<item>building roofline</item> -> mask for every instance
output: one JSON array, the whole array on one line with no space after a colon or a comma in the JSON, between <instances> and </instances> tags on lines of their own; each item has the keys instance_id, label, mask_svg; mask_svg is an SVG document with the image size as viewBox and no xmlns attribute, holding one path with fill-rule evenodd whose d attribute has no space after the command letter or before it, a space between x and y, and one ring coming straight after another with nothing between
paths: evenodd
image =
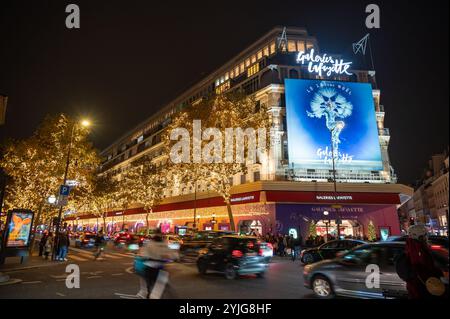
<instances>
[{"instance_id":1,"label":"building roofline","mask_svg":"<svg viewBox=\"0 0 450 319\"><path fill-rule=\"evenodd\" d=\"M164 106L129 130L118 138L112 143L101 151L100 154L106 153L108 151L113 147L126 139L135 132L143 128L152 120L168 111L173 105L178 103L185 98L189 96L191 91L198 89L212 81L214 81L217 76L219 76L233 65L245 57L251 51L256 49L263 43L283 31L284 26L275 26L236 55L230 59L224 64L208 75L185 90L175 98L164 104ZM307 37L316 38L313 36L309 35L306 28L302 27L286 27L288 33L302 35Z\"/></svg>"}]
</instances>

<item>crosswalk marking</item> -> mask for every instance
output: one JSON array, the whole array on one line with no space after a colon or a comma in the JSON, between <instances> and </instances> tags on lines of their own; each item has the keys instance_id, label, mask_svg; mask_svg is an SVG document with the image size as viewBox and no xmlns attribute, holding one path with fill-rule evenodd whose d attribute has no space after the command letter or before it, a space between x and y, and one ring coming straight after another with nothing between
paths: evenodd
<instances>
[{"instance_id":1,"label":"crosswalk marking","mask_svg":"<svg viewBox=\"0 0 450 319\"><path fill-rule=\"evenodd\" d=\"M73 259L79 261L86 261L90 260L88 259L74 255L69 255L68 257L69 259Z\"/></svg>"},{"instance_id":2,"label":"crosswalk marking","mask_svg":"<svg viewBox=\"0 0 450 319\"><path fill-rule=\"evenodd\" d=\"M115 255L121 256L123 257L134 258L135 256L134 254L130 254L116 253L112 253Z\"/></svg>"},{"instance_id":3,"label":"crosswalk marking","mask_svg":"<svg viewBox=\"0 0 450 319\"><path fill-rule=\"evenodd\" d=\"M120 259L123 257L119 256L117 256L107 253L109 254L102 254L105 256L103 257L115 259Z\"/></svg>"}]
</instances>

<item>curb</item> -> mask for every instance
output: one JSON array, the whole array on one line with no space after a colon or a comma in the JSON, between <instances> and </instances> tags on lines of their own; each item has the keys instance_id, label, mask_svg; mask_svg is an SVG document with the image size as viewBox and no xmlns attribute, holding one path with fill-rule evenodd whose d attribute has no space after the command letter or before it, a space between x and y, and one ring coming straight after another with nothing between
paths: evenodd
<instances>
[{"instance_id":1,"label":"curb","mask_svg":"<svg viewBox=\"0 0 450 319\"><path fill-rule=\"evenodd\" d=\"M0 282L0 286L9 285L19 283L23 281L22 279L16 279L12 278L5 282Z\"/></svg>"},{"instance_id":2,"label":"curb","mask_svg":"<svg viewBox=\"0 0 450 319\"><path fill-rule=\"evenodd\" d=\"M1 269L0 267L0 271L4 273L19 271L24 270L39 268L44 267L49 267L63 264L65 264L60 262L58 263L54 262L56 263L41 264L29 266L20 267L16 268L6 269Z\"/></svg>"}]
</instances>

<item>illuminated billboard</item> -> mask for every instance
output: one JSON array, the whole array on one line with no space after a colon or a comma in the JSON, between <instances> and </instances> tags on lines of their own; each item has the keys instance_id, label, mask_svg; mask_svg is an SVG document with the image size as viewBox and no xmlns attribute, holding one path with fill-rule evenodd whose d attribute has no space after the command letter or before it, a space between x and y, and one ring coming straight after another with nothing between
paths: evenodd
<instances>
[{"instance_id":1,"label":"illuminated billboard","mask_svg":"<svg viewBox=\"0 0 450 319\"><path fill-rule=\"evenodd\" d=\"M6 247L25 247L29 246L29 243L32 226L33 220L33 212L29 211L13 211L10 212L7 237L6 243Z\"/></svg>"},{"instance_id":2,"label":"illuminated billboard","mask_svg":"<svg viewBox=\"0 0 450 319\"><path fill-rule=\"evenodd\" d=\"M367 83L360 83L332 81L286 79L285 84L289 163L292 168L317 169L332 169L332 158L334 153L335 167L339 170L363 170L378 171L383 169L371 84Z\"/></svg>"}]
</instances>

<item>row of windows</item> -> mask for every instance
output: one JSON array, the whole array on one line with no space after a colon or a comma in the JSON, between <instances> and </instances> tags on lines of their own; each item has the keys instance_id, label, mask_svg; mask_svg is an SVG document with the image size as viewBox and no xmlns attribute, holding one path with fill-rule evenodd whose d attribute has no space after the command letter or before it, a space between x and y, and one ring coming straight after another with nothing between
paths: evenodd
<instances>
[{"instance_id":1,"label":"row of windows","mask_svg":"<svg viewBox=\"0 0 450 319\"><path fill-rule=\"evenodd\" d=\"M300 41L288 40L288 52L300 52L300 51L304 52L308 52L310 50L314 48L314 44L311 42Z\"/></svg>"},{"instance_id":2,"label":"row of windows","mask_svg":"<svg viewBox=\"0 0 450 319\"><path fill-rule=\"evenodd\" d=\"M218 86L228 80L236 77L244 73L246 68L260 60L265 56L269 56L275 53L276 49L275 42L273 41L268 45L242 61L229 71L215 81L215 86Z\"/></svg>"}]
</instances>

